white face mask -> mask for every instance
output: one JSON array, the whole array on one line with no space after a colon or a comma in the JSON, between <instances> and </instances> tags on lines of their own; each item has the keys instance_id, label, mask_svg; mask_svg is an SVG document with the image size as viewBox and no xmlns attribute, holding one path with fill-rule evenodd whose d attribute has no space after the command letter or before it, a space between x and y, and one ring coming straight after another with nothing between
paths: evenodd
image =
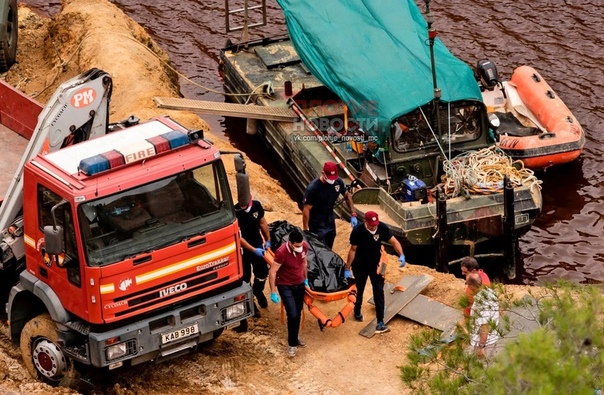
<instances>
[{"instance_id":1,"label":"white face mask","mask_svg":"<svg viewBox=\"0 0 604 395\"><path fill-rule=\"evenodd\" d=\"M295 247L294 246L293 251L297 253L301 253L303 250L303 246L298 246L300 247Z\"/></svg>"},{"instance_id":2,"label":"white face mask","mask_svg":"<svg viewBox=\"0 0 604 395\"><path fill-rule=\"evenodd\" d=\"M332 185L334 184L336 180L332 180L325 178L325 179L328 184Z\"/></svg>"}]
</instances>

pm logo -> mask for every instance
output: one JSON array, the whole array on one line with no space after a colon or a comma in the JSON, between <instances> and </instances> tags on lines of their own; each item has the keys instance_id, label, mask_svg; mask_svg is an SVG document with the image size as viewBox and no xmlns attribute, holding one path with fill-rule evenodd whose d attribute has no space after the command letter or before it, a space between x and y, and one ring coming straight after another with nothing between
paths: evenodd
<instances>
[{"instance_id":1,"label":"pm logo","mask_svg":"<svg viewBox=\"0 0 604 395\"><path fill-rule=\"evenodd\" d=\"M258 214L258 212L254 212L253 215L253 216L256 220L258 217L259 212Z\"/></svg>"},{"instance_id":2,"label":"pm logo","mask_svg":"<svg viewBox=\"0 0 604 395\"><path fill-rule=\"evenodd\" d=\"M162 297L177 293L184 291L187 287L187 283L180 283L182 284L177 284L177 285L166 288L159 291L159 296Z\"/></svg>"},{"instance_id":3,"label":"pm logo","mask_svg":"<svg viewBox=\"0 0 604 395\"><path fill-rule=\"evenodd\" d=\"M93 103L97 96L97 94L95 90L91 88L83 88L73 94L70 101L72 106L75 108L83 108Z\"/></svg>"},{"instance_id":4,"label":"pm logo","mask_svg":"<svg viewBox=\"0 0 604 395\"><path fill-rule=\"evenodd\" d=\"M373 235L374 240L377 241L379 240L379 234L374 234L376 235Z\"/></svg>"},{"instance_id":5,"label":"pm logo","mask_svg":"<svg viewBox=\"0 0 604 395\"><path fill-rule=\"evenodd\" d=\"M335 187L334 187L336 192L339 192L340 190L340 185L335 185Z\"/></svg>"}]
</instances>

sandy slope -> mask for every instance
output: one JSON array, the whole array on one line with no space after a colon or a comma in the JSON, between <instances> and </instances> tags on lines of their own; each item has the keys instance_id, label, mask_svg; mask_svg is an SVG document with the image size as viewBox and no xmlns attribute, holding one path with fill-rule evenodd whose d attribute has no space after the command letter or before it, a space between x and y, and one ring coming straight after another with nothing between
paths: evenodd
<instances>
[{"instance_id":1,"label":"sandy slope","mask_svg":"<svg viewBox=\"0 0 604 395\"><path fill-rule=\"evenodd\" d=\"M357 335L363 324L349 320L339 328L320 332L312 315L306 313L301 336L309 343L294 359L285 357L286 329L280 322L279 306L272 305L262 311L262 317L253 323L249 332L244 334L227 331L212 345L192 355L158 365L147 365L109 375L93 393L124 394L302 394L399 394L407 392L399 378L398 368L405 360L406 348L410 335L419 331L421 326L399 318L391 321L392 332L369 339ZM114 84L110 118L114 122L134 114L143 120L166 112L155 107L151 99L155 96L178 96L177 80L166 65L169 61L167 56L140 27L106 0L64 0L62 12L51 20L41 18L24 8L20 9L20 37L18 62L6 76L8 81L44 104L60 83L92 67L103 69L112 75ZM12 346L5 336L0 336L0 395L16 393L58 394L69 393L67 389L54 389L29 378L23 367L18 349ZM264 202L269 222L283 219L301 225L301 212L280 186L258 165L248 162L253 196ZM464 289L463 282L449 275L440 274L421 266L409 265L400 272L394 256L387 272L387 281L396 282L405 274L430 273L435 279L423 294L455 306ZM347 253L350 224L339 221L335 250L343 256ZM174 118L190 128L204 127L205 123L194 114L181 112L168 112ZM334 316L343 304L335 302L321 307L329 315ZM214 138L219 148L232 149L226 141ZM367 318L373 318L374 310L368 305L364 310ZM231 158L225 159L230 175L234 174Z\"/></svg>"}]
</instances>

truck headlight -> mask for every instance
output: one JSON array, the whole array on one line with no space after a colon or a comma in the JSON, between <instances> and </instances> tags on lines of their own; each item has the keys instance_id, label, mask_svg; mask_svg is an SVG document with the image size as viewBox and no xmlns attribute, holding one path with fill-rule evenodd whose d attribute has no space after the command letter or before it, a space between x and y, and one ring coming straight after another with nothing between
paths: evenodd
<instances>
[{"instance_id":1,"label":"truck headlight","mask_svg":"<svg viewBox=\"0 0 604 395\"><path fill-rule=\"evenodd\" d=\"M238 317L245 314L246 311L245 306L245 302L240 302L238 303L230 306L226 308L226 317L227 321Z\"/></svg>"},{"instance_id":2,"label":"truck headlight","mask_svg":"<svg viewBox=\"0 0 604 395\"><path fill-rule=\"evenodd\" d=\"M124 343L115 344L108 347L105 352L107 361L115 360L124 356L127 355L127 345L124 341Z\"/></svg>"}]
</instances>

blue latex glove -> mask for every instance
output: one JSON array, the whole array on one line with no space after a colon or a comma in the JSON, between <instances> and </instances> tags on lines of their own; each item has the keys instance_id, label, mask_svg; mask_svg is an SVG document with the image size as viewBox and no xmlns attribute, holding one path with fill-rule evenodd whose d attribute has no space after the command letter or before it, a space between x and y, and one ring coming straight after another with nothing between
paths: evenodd
<instances>
[{"instance_id":1,"label":"blue latex glove","mask_svg":"<svg viewBox=\"0 0 604 395\"><path fill-rule=\"evenodd\" d=\"M271 247L271 241L269 240L267 241L266 241L265 245L265 249L270 249Z\"/></svg>"},{"instance_id":2,"label":"blue latex glove","mask_svg":"<svg viewBox=\"0 0 604 395\"><path fill-rule=\"evenodd\" d=\"M405 256L404 254L401 254L398 260L399 260L400 264L399 265L400 268L404 267L406 263Z\"/></svg>"},{"instance_id":3,"label":"blue latex glove","mask_svg":"<svg viewBox=\"0 0 604 395\"><path fill-rule=\"evenodd\" d=\"M344 278L347 279L352 277L352 273L351 270L345 270L344 273Z\"/></svg>"},{"instance_id":4,"label":"blue latex glove","mask_svg":"<svg viewBox=\"0 0 604 395\"><path fill-rule=\"evenodd\" d=\"M255 248L254 250L254 254L259 257L262 258L264 256L265 250L262 248Z\"/></svg>"},{"instance_id":5,"label":"blue latex glove","mask_svg":"<svg viewBox=\"0 0 604 395\"><path fill-rule=\"evenodd\" d=\"M304 281L304 285L307 286L309 286L308 279L305 279Z\"/></svg>"},{"instance_id":6,"label":"blue latex glove","mask_svg":"<svg viewBox=\"0 0 604 395\"><path fill-rule=\"evenodd\" d=\"M275 292L272 292L270 296L271 301L274 303L279 303L280 301L279 295Z\"/></svg>"},{"instance_id":7,"label":"blue latex glove","mask_svg":"<svg viewBox=\"0 0 604 395\"><path fill-rule=\"evenodd\" d=\"M352 227L354 227L358 225L358 220L356 216L352 216L350 222Z\"/></svg>"}]
</instances>

